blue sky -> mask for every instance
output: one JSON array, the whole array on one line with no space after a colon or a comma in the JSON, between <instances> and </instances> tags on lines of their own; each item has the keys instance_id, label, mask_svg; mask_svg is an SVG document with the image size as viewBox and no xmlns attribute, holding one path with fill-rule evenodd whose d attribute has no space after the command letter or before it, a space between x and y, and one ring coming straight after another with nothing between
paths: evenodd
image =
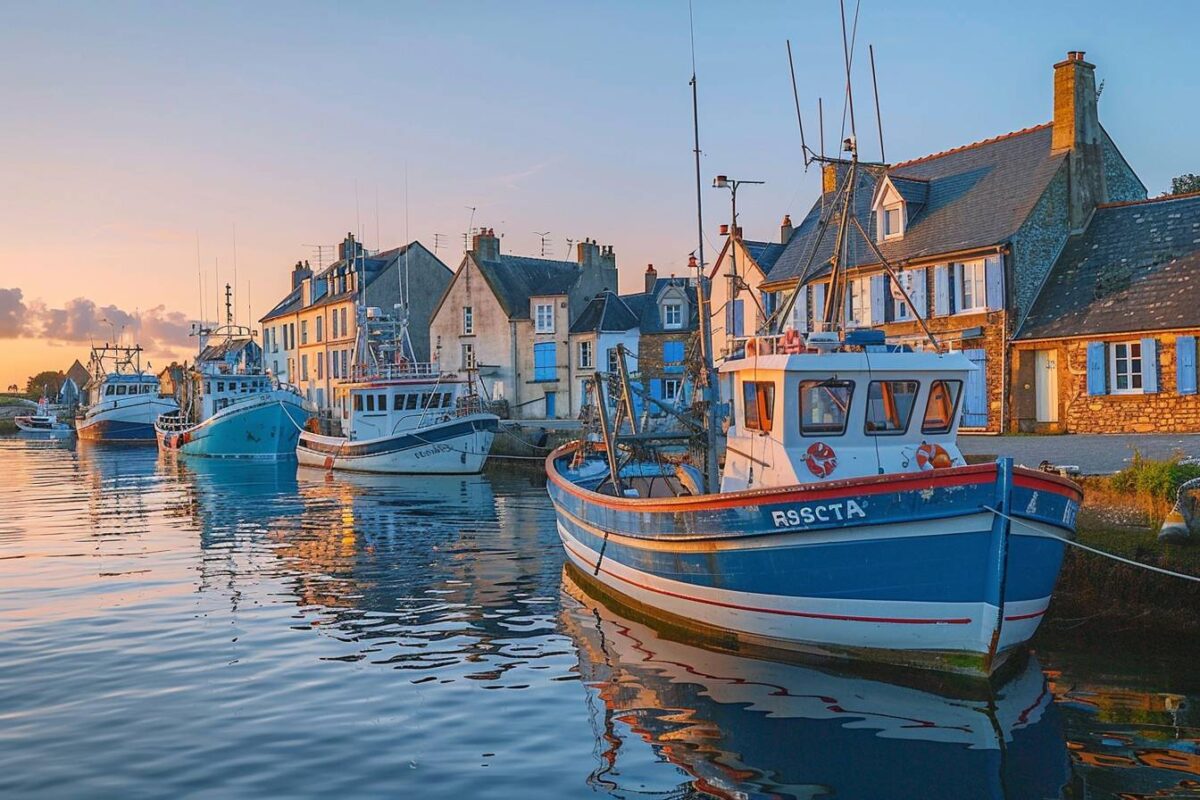
<instances>
[{"instance_id":1,"label":"blue sky","mask_svg":"<svg viewBox=\"0 0 1200 800\"><path fill-rule=\"evenodd\" d=\"M563 256L567 237L613 243L628 286L650 261L666 272L682 268L695 244L690 110L688 4L673 2L347 3L7 3L0 38L0 172L9 188L0 199L0 288L20 287L25 301L57 306L83 295L102 305L197 313L196 236L208 278L219 258L224 281L232 271L235 225L240 289L258 316L284 292L290 263L312 255L307 243L333 244L348 230L362 230L369 247L446 234L440 256L456 267L469 220L496 228L509 252L538 254L538 231L551 231L552 253ZM1200 170L1194 51L1200 4L1162 1L1152 8L1117 2L881 3L863 0L855 69L860 147L867 158L878 154L865 45L875 44L887 153L896 162L1050 120L1052 65L1071 49L1084 49L1104 82L1100 119L1155 195L1178 173ZM841 121L841 39L836 2L717 3L697 0L695 10L705 184L718 172L768 182L743 192L739 206L747 236L774 237L782 214L802 215L816 195L816 175L802 170L785 50L791 37L806 124L815 141L817 96L826 98L826 142L834 143ZM728 213L727 194L704 191L710 241Z\"/></svg>"}]
</instances>

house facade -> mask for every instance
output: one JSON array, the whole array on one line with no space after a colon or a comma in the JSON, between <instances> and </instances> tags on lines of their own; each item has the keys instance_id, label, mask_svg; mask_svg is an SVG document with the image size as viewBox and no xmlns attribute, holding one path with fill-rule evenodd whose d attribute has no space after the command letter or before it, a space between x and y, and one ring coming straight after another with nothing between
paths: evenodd
<instances>
[{"instance_id":1,"label":"house facade","mask_svg":"<svg viewBox=\"0 0 1200 800\"><path fill-rule=\"evenodd\" d=\"M618 373L619 347L623 345L628 353L626 364L631 375L638 367L640 317L614 291L604 291L592 299L570 328L569 343L572 361L572 379L576 385L572 397L571 416L577 418L582 413L584 405L592 405L594 401L587 384L597 372Z\"/></svg>"},{"instance_id":2,"label":"house facade","mask_svg":"<svg viewBox=\"0 0 1200 800\"><path fill-rule=\"evenodd\" d=\"M575 378L570 339L571 326L597 294L617 289L617 270L612 246L601 246L589 239L577 244L576 261L562 261L501 254L499 237L489 228L474 234L471 246L438 304L429 329L434 356L445 370L477 369L485 390L493 400L505 402L513 418L568 419L579 404L580 382Z\"/></svg>"},{"instance_id":3,"label":"house facade","mask_svg":"<svg viewBox=\"0 0 1200 800\"><path fill-rule=\"evenodd\" d=\"M1014 430L1026 432L1100 433L1123 432L1200 432L1200 397L1197 393L1197 343L1200 339L1200 195L1189 195L1099 206L1084 232L1071 236L1016 336L1012 357Z\"/></svg>"},{"instance_id":4,"label":"house facade","mask_svg":"<svg viewBox=\"0 0 1200 800\"><path fill-rule=\"evenodd\" d=\"M453 277L449 268L419 242L376 253L367 253L350 233L339 246L338 261L315 275L306 263L293 267L291 291L262 320L266 366L283 381L297 385L305 395L324 411L337 408L342 398L334 389L350 378L355 363L359 313L385 316L407 315L415 361L430 361L429 326L434 304Z\"/></svg>"},{"instance_id":5,"label":"house facade","mask_svg":"<svg viewBox=\"0 0 1200 800\"><path fill-rule=\"evenodd\" d=\"M859 165L854 212L864 229L847 231L845 313L848 324L881 328L891 337L925 345L919 314L942 346L963 351L977 367L964 390L962 428L995 433L1012 429L1012 340L1071 235L1085 231L1099 205L1144 200L1147 191L1099 123L1094 66L1075 51L1053 68L1054 117L1051 122L932 155L890 165ZM846 163L834 163L822 169L822 196L795 230L758 285L742 288L765 309L779 309L792 292L799 292L789 324L803 331L820 330L824 323L834 229L820 233L835 210L835 195L847 174ZM876 252L877 248L897 272L896 282L886 273Z\"/></svg>"}]
</instances>

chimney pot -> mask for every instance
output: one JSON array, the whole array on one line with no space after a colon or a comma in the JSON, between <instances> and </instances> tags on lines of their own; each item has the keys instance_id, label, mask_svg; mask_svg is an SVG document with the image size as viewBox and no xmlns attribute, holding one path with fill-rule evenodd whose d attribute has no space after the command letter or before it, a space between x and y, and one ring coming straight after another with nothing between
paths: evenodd
<instances>
[{"instance_id":1,"label":"chimney pot","mask_svg":"<svg viewBox=\"0 0 1200 800\"><path fill-rule=\"evenodd\" d=\"M728 236L730 227L728 224L721 224L719 230L719 235L724 236Z\"/></svg>"},{"instance_id":2,"label":"chimney pot","mask_svg":"<svg viewBox=\"0 0 1200 800\"><path fill-rule=\"evenodd\" d=\"M654 290L657 280L657 272L652 264L648 264L647 268L644 275L644 287L646 293L650 293Z\"/></svg>"}]
</instances>

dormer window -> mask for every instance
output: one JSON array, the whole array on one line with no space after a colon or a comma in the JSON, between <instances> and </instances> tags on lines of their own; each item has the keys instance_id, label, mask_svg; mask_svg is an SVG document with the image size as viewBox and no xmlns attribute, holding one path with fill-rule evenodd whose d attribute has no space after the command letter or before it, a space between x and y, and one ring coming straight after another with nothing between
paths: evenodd
<instances>
[{"instance_id":1,"label":"dormer window","mask_svg":"<svg viewBox=\"0 0 1200 800\"><path fill-rule=\"evenodd\" d=\"M665 303L663 309L664 328L673 329L681 328L683 324L682 317L682 305L679 303Z\"/></svg>"},{"instance_id":2,"label":"dormer window","mask_svg":"<svg viewBox=\"0 0 1200 800\"><path fill-rule=\"evenodd\" d=\"M881 229L884 240L898 238L903 235L903 208L901 204L897 204L883 208L881 215Z\"/></svg>"},{"instance_id":3,"label":"dormer window","mask_svg":"<svg viewBox=\"0 0 1200 800\"><path fill-rule=\"evenodd\" d=\"M552 303L538 303L535 307L535 333L554 333L554 316Z\"/></svg>"}]
</instances>

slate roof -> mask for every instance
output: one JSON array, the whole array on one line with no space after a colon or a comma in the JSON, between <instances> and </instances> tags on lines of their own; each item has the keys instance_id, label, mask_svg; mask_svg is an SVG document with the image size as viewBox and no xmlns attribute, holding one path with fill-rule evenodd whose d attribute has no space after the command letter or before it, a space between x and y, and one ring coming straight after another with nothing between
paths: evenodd
<instances>
[{"instance_id":1,"label":"slate roof","mask_svg":"<svg viewBox=\"0 0 1200 800\"><path fill-rule=\"evenodd\" d=\"M1200 194L1102 206L1098 207L1084 233L1070 237L1016 337L1022 340L1200 327L1200 198Z\"/></svg>"},{"instance_id":2,"label":"slate roof","mask_svg":"<svg viewBox=\"0 0 1200 800\"><path fill-rule=\"evenodd\" d=\"M301 288L297 287L289 292L282 300L263 317L258 321L263 322L282 316L293 313L299 309L301 304Z\"/></svg>"},{"instance_id":3,"label":"slate roof","mask_svg":"<svg viewBox=\"0 0 1200 800\"><path fill-rule=\"evenodd\" d=\"M638 326L641 334L672 333L688 332L696 330L699 322L698 310L694 301L694 287L688 283L687 278L670 277L657 279L653 291L619 296L625 304L638 318ZM685 327L667 329L663 325L657 301L663 291L671 285L683 288L688 297L689 318Z\"/></svg>"},{"instance_id":4,"label":"slate roof","mask_svg":"<svg viewBox=\"0 0 1200 800\"><path fill-rule=\"evenodd\" d=\"M66 377L71 379L79 389L84 387L92 376L77 358L65 374Z\"/></svg>"},{"instance_id":5,"label":"slate roof","mask_svg":"<svg viewBox=\"0 0 1200 800\"><path fill-rule=\"evenodd\" d=\"M570 333L626 331L638 327L640 319L619 296L610 291L605 291L591 300L570 329Z\"/></svg>"},{"instance_id":6,"label":"slate roof","mask_svg":"<svg viewBox=\"0 0 1200 800\"><path fill-rule=\"evenodd\" d=\"M1051 127L1049 123L884 168L860 165L855 197L855 214L871 236L875 236L875 220L870 211L877 184L884 174L890 176L903 196L909 193L916 197L921 183L928 188L922 207L910 213L904 237L878 245L888 260L894 263L1006 242L1017 232L1066 158L1066 153L1051 153ZM836 231L832 224L817 246L817 234L822 214L822 201L817 202L795 231L767 278L770 283L801 277L811 259L813 276L827 268ZM864 266L879 262L857 230L850 231L849 266ZM824 198L827 215L832 209L832 193Z\"/></svg>"},{"instance_id":7,"label":"slate roof","mask_svg":"<svg viewBox=\"0 0 1200 800\"><path fill-rule=\"evenodd\" d=\"M578 262L553 260L501 254L497 259L491 260L474 259L509 319L529 319L529 298L536 296L563 295L575 284L582 272Z\"/></svg>"},{"instance_id":8,"label":"slate roof","mask_svg":"<svg viewBox=\"0 0 1200 800\"><path fill-rule=\"evenodd\" d=\"M785 245L773 242L763 242L743 240L743 244L754 261L765 274L769 274L780 256L785 250Z\"/></svg>"},{"instance_id":9,"label":"slate roof","mask_svg":"<svg viewBox=\"0 0 1200 800\"><path fill-rule=\"evenodd\" d=\"M925 204L928 198L930 181L926 179L920 179L891 174L891 183L909 207L909 213L912 213L914 208L918 209Z\"/></svg>"}]
</instances>

